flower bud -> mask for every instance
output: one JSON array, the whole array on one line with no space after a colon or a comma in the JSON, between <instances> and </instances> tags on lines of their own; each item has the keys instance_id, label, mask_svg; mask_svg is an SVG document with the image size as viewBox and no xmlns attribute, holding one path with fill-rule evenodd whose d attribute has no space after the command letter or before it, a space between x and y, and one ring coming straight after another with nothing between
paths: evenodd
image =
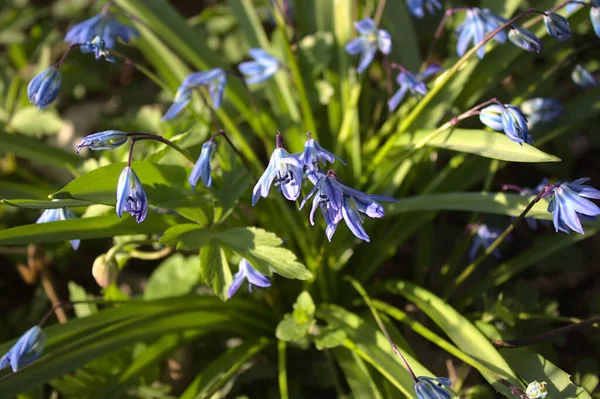
<instances>
[{"instance_id":1,"label":"flower bud","mask_svg":"<svg viewBox=\"0 0 600 399\"><path fill-rule=\"evenodd\" d=\"M83 138L81 143L77 147L77 153L79 153L83 147L88 147L94 151L98 150L102 150L113 149L118 147L126 142L128 138L127 134L124 132L116 130L107 130L109 131L100 132L89 135Z\"/></svg>"},{"instance_id":2,"label":"flower bud","mask_svg":"<svg viewBox=\"0 0 600 399\"><path fill-rule=\"evenodd\" d=\"M513 25L508 35L511 42L519 47L531 52L535 52L539 53L543 48L543 46L539 38L538 38L530 31L517 25Z\"/></svg>"},{"instance_id":3,"label":"flower bud","mask_svg":"<svg viewBox=\"0 0 600 399\"><path fill-rule=\"evenodd\" d=\"M594 31L597 37L600 37L600 5L596 5L590 9L590 18L592 25Z\"/></svg>"},{"instance_id":4,"label":"flower bud","mask_svg":"<svg viewBox=\"0 0 600 399\"><path fill-rule=\"evenodd\" d=\"M496 131L503 131L502 116L504 112L504 107L498 104L493 104L486 107L481 110L479 116L480 120L482 123Z\"/></svg>"},{"instance_id":5,"label":"flower bud","mask_svg":"<svg viewBox=\"0 0 600 399\"><path fill-rule=\"evenodd\" d=\"M96 258L93 264L92 270L92 274L97 283L100 287L105 288L116 282L119 273L118 266L114 258L107 259L106 254L102 254Z\"/></svg>"},{"instance_id":6,"label":"flower bud","mask_svg":"<svg viewBox=\"0 0 600 399\"><path fill-rule=\"evenodd\" d=\"M188 181L193 188L195 188L199 179L201 179L205 187L210 187L212 183L211 170L210 161L212 153L216 150L216 144L212 141L209 140L203 144L202 148L201 153L196 163L193 168Z\"/></svg>"},{"instance_id":7,"label":"flower bud","mask_svg":"<svg viewBox=\"0 0 600 399\"><path fill-rule=\"evenodd\" d=\"M42 72L34 77L29 84L27 90L29 101L40 109L42 109L54 101L58 96L62 80L62 76L58 68L52 66L47 68Z\"/></svg>"},{"instance_id":8,"label":"flower bud","mask_svg":"<svg viewBox=\"0 0 600 399\"><path fill-rule=\"evenodd\" d=\"M521 105L521 109L528 119L530 127L538 122L549 122L554 120L562 114L563 108L559 101L551 98L534 98L524 101Z\"/></svg>"},{"instance_id":9,"label":"flower bud","mask_svg":"<svg viewBox=\"0 0 600 399\"><path fill-rule=\"evenodd\" d=\"M589 88L599 85L597 80L583 65L579 64L574 67L571 75L573 82L577 85L584 88Z\"/></svg>"},{"instance_id":10,"label":"flower bud","mask_svg":"<svg viewBox=\"0 0 600 399\"><path fill-rule=\"evenodd\" d=\"M528 130L527 123L527 119L519 108L509 104L505 106L505 110L502 116L503 129L506 135L512 140L522 145L522 143L533 144L533 139Z\"/></svg>"},{"instance_id":11,"label":"flower bud","mask_svg":"<svg viewBox=\"0 0 600 399\"><path fill-rule=\"evenodd\" d=\"M547 394L546 386L546 382L541 382L533 381L533 382L529 384L526 390L526 394L528 399L536 399L545 398Z\"/></svg>"},{"instance_id":12,"label":"flower bud","mask_svg":"<svg viewBox=\"0 0 600 399\"><path fill-rule=\"evenodd\" d=\"M37 360L42 354L46 340L45 334L40 327L36 325L23 334L10 350L0 358L0 370L10 366L15 373L21 368L30 364Z\"/></svg>"},{"instance_id":13,"label":"flower bud","mask_svg":"<svg viewBox=\"0 0 600 399\"><path fill-rule=\"evenodd\" d=\"M556 13L552 12L548 12L544 16L544 21L547 31L550 35L558 40L563 41L568 39L571 37L571 33L568 20L562 16Z\"/></svg>"}]
</instances>

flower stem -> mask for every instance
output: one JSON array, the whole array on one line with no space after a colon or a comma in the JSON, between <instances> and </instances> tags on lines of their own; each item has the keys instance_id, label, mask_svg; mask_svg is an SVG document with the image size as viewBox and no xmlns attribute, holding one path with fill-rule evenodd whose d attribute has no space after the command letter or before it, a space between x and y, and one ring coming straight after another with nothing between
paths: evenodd
<instances>
[{"instance_id":1,"label":"flower stem","mask_svg":"<svg viewBox=\"0 0 600 399\"><path fill-rule=\"evenodd\" d=\"M373 20L377 26L381 22L381 18L382 18L386 3L386 0L380 0L378 3L377 9L376 9Z\"/></svg>"},{"instance_id":2,"label":"flower stem","mask_svg":"<svg viewBox=\"0 0 600 399\"><path fill-rule=\"evenodd\" d=\"M535 336L524 338L505 341L503 340L492 340L492 344L496 347L501 348L516 348L536 344L560 335L566 334L583 328L589 327L600 321L600 316L595 316L595 317L582 321L578 323L565 326L552 330L546 332Z\"/></svg>"},{"instance_id":3,"label":"flower stem","mask_svg":"<svg viewBox=\"0 0 600 399\"><path fill-rule=\"evenodd\" d=\"M221 129L215 133L209 140L209 141L213 142L215 138L219 136L223 136L228 144L240 159L250 173L251 175L252 173L252 169L249 164L248 160L246 159L242 153L234 144L227 134L223 129Z\"/></svg>"},{"instance_id":4,"label":"flower stem","mask_svg":"<svg viewBox=\"0 0 600 399\"><path fill-rule=\"evenodd\" d=\"M54 66L58 69L63 64L66 59L66 58L68 55L72 50L81 46L81 44L71 44L63 54L59 60Z\"/></svg>"},{"instance_id":5,"label":"flower stem","mask_svg":"<svg viewBox=\"0 0 600 399\"><path fill-rule=\"evenodd\" d=\"M140 141L138 140L153 140L158 141L169 146L179 152L191 162L195 164L196 160L188 151L183 149L174 143L169 140L157 135L148 133L138 132L127 133L127 135L132 138L132 144L134 140ZM130 162L131 160L131 152L130 154Z\"/></svg>"},{"instance_id":6,"label":"flower stem","mask_svg":"<svg viewBox=\"0 0 600 399\"><path fill-rule=\"evenodd\" d=\"M106 49L110 54L122 59L126 64L131 65L143 74L152 81L158 86L162 89L172 94L171 88L164 83L159 77L144 66L129 58L123 54L113 49Z\"/></svg>"},{"instance_id":7,"label":"flower stem","mask_svg":"<svg viewBox=\"0 0 600 399\"><path fill-rule=\"evenodd\" d=\"M469 10L471 7L462 6L464 7L457 7L446 10L442 18L439 23L434 36L434 39L431 44L428 51L427 56L425 60L424 66L429 65L438 40L440 39L443 33L443 30L449 18L455 13L459 11Z\"/></svg>"},{"instance_id":8,"label":"flower stem","mask_svg":"<svg viewBox=\"0 0 600 399\"><path fill-rule=\"evenodd\" d=\"M503 241L515 228L520 221L524 219L526 215L543 196L546 192L546 190L542 190L530 203L525 209L504 231L490 246L486 248L483 254L481 255L464 270L456 279L452 287L451 286L445 296L449 297L475 270Z\"/></svg>"}]
</instances>

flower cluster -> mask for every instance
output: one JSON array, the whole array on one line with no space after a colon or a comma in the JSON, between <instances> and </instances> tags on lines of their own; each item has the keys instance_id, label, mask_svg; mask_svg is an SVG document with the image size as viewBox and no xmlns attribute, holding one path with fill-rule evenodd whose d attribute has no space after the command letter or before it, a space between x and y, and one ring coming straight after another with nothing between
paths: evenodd
<instances>
[{"instance_id":1,"label":"flower cluster","mask_svg":"<svg viewBox=\"0 0 600 399\"><path fill-rule=\"evenodd\" d=\"M509 104L503 104L499 103L487 106L480 111L479 118L482 123L496 131L503 131L511 140L521 144L525 143L533 145L533 138L528 129L527 119L519 107Z\"/></svg>"}]
</instances>

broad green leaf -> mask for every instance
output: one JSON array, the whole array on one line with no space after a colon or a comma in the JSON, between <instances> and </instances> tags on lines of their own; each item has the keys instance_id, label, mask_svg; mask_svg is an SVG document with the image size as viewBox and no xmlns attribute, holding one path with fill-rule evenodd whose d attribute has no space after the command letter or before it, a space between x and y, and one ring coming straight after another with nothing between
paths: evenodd
<instances>
[{"instance_id":1,"label":"broad green leaf","mask_svg":"<svg viewBox=\"0 0 600 399\"><path fill-rule=\"evenodd\" d=\"M202 278L207 285L212 286L215 293L223 300L227 300L227 291L232 281L232 274L225 254L218 240L212 239L208 244L203 246L200 250L200 257L199 262Z\"/></svg>"},{"instance_id":2,"label":"broad green leaf","mask_svg":"<svg viewBox=\"0 0 600 399\"><path fill-rule=\"evenodd\" d=\"M367 321L352 313L342 308L332 304L327 304L320 307L317 311L317 316L330 324L338 326L346 332L348 338L344 341L343 345L369 363L391 383L408 398L415 399L416 395L413 386L413 380L400 359L393 351L388 341L379 330L375 322ZM434 375L408 353L403 353L406 359L418 376L432 376Z\"/></svg>"},{"instance_id":3,"label":"broad green leaf","mask_svg":"<svg viewBox=\"0 0 600 399\"><path fill-rule=\"evenodd\" d=\"M524 347L522 348L500 349L500 353L517 373L528 383L536 380L540 382L546 381L547 398L584 399L591 399L590 394L583 388L575 385L571 380L571 376L567 373L546 359L529 348ZM497 340L508 339L508 334L502 333L494 327L488 324L479 321L475 324L491 339Z\"/></svg>"},{"instance_id":4,"label":"broad green leaf","mask_svg":"<svg viewBox=\"0 0 600 399\"><path fill-rule=\"evenodd\" d=\"M51 109L41 110L36 107L31 105L18 110L14 115L7 126L7 130L10 132L17 132L32 136L41 136L47 134L55 134L63 127L65 123L55 111Z\"/></svg>"},{"instance_id":5,"label":"broad green leaf","mask_svg":"<svg viewBox=\"0 0 600 399\"><path fill-rule=\"evenodd\" d=\"M527 144L520 145L508 138L505 134L483 130L473 129L451 129L443 132L428 142L427 146L446 149L463 152L476 154L484 157L514 162L558 162L561 160L556 157ZM432 133L434 130L419 130L414 133L406 133L400 136L395 142L395 146L405 147L410 149L413 144L417 143Z\"/></svg>"},{"instance_id":6,"label":"broad green leaf","mask_svg":"<svg viewBox=\"0 0 600 399\"><path fill-rule=\"evenodd\" d=\"M309 320L313 318L316 310L315 304L309 292L307 291L302 291L293 306L294 310L294 318L300 322Z\"/></svg>"},{"instance_id":7,"label":"broad green leaf","mask_svg":"<svg viewBox=\"0 0 600 399\"><path fill-rule=\"evenodd\" d=\"M498 375L516 386L520 386L520 381L515 373L504 359L481 332L463 316L440 298L422 288L405 281L400 281L386 284L386 288L392 293L402 295L412 302L435 322L461 350ZM487 373L483 375L497 391L509 396L511 391Z\"/></svg>"},{"instance_id":8,"label":"broad green leaf","mask_svg":"<svg viewBox=\"0 0 600 399\"><path fill-rule=\"evenodd\" d=\"M265 337L262 338L249 340L238 346L222 354L201 372L197 375L179 399L191 399L212 397L211 393L214 392L222 386L245 364L255 355L260 352L273 342Z\"/></svg>"},{"instance_id":9,"label":"broad green leaf","mask_svg":"<svg viewBox=\"0 0 600 399\"><path fill-rule=\"evenodd\" d=\"M154 270L149 279L143 295L145 299L156 299L184 295L190 293L194 287L199 282L200 272L198 257L194 256L186 258L181 254L174 254L165 260Z\"/></svg>"},{"instance_id":10,"label":"broad green leaf","mask_svg":"<svg viewBox=\"0 0 600 399\"><path fill-rule=\"evenodd\" d=\"M49 200L18 199L2 199L0 201L1 203L17 207L31 209L53 209L67 207L73 207L88 206L93 204L91 202L73 199ZM0 189L0 193L2 192Z\"/></svg>"},{"instance_id":11,"label":"broad green leaf","mask_svg":"<svg viewBox=\"0 0 600 399\"><path fill-rule=\"evenodd\" d=\"M283 241L274 234L259 228L251 227L227 229L214 235L232 250L241 256L247 258L261 273L270 275L272 269L285 278L293 278L304 280L312 278L312 273L302 264L298 262L294 253L287 249L279 247Z\"/></svg>"},{"instance_id":12,"label":"broad green leaf","mask_svg":"<svg viewBox=\"0 0 600 399\"><path fill-rule=\"evenodd\" d=\"M212 236L211 232L206 229L202 226L197 224L178 224L167 229L160 239L160 243L171 246L176 245L176 249L199 249L208 244Z\"/></svg>"},{"instance_id":13,"label":"broad green leaf","mask_svg":"<svg viewBox=\"0 0 600 399\"><path fill-rule=\"evenodd\" d=\"M331 352L342 371L355 398L364 398L383 399L382 395L379 391L369 372L367 367L363 360L355 353L345 348L338 348L340 347L331 349Z\"/></svg>"},{"instance_id":14,"label":"broad green leaf","mask_svg":"<svg viewBox=\"0 0 600 399\"><path fill-rule=\"evenodd\" d=\"M23 245L66 241L73 239L88 239L107 238L122 235L145 234L159 234L166 230L173 222L173 218L163 215L149 214L146 220L139 224L127 214L121 220L115 215L87 218L83 218L39 224L32 224L20 226L0 231L0 245Z\"/></svg>"},{"instance_id":15,"label":"broad green leaf","mask_svg":"<svg viewBox=\"0 0 600 399\"><path fill-rule=\"evenodd\" d=\"M36 186L31 184L19 183L4 181L0 181L0 198L4 198L3 203L6 199L10 200L14 198L18 198L25 197L38 199L42 200L48 196L49 192L54 191L50 188L45 188Z\"/></svg>"},{"instance_id":16,"label":"broad green leaf","mask_svg":"<svg viewBox=\"0 0 600 399\"><path fill-rule=\"evenodd\" d=\"M188 170L179 166L154 164L147 162L132 162L131 166L141 182L148 199L149 204L169 208L185 207L190 208L194 206L194 202L186 197L180 190L186 192L191 190L184 189L187 180ZM81 200L108 205L115 205L117 185L120 175L127 163L121 162L99 168L73 180L57 193L52 194L52 198L63 199L67 198Z\"/></svg>"},{"instance_id":17,"label":"broad green leaf","mask_svg":"<svg viewBox=\"0 0 600 399\"><path fill-rule=\"evenodd\" d=\"M342 329L336 326L328 326L324 328L321 328L318 335L314 338L314 342L317 350L321 350L330 348L334 348L342 345L347 336L346 332Z\"/></svg>"},{"instance_id":18,"label":"broad green leaf","mask_svg":"<svg viewBox=\"0 0 600 399\"><path fill-rule=\"evenodd\" d=\"M39 164L52 166L60 168L68 167L73 168L82 165L85 159L77 155L74 151L71 153L45 143L39 139L17 134L0 133L0 154L12 153L17 156Z\"/></svg>"},{"instance_id":19,"label":"broad green leaf","mask_svg":"<svg viewBox=\"0 0 600 399\"><path fill-rule=\"evenodd\" d=\"M464 192L460 193L445 193L425 195L403 198L399 202L386 205L386 215L395 215L408 212L449 210L471 212L477 212L513 216L519 216L527 206L533 198L511 193L475 193ZM528 212L528 217L550 220L552 215L547 211L548 204L547 200L541 200Z\"/></svg>"}]
</instances>

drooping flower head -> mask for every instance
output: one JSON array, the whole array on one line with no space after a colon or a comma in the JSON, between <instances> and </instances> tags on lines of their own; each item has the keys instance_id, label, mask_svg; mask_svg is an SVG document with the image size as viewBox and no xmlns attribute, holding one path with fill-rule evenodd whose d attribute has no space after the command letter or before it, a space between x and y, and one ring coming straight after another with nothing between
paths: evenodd
<instances>
[{"instance_id":1,"label":"drooping flower head","mask_svg":"<svg viewBox=\"0 0 600 399\"><path fill-rule=\"evenodd\" d=\"M307 140L305 143L303 152L299 156L302 163L308 170L315 171L319 169L319 162L325 162L334 163L336 159L343 163L345 165L344 161L336 155L326 150L313 138L311 133L307 131Z\"/></svg>"},{"instance_id":2,"label":"drooping flower head","mask_svg":"<svg viewBox=\"0 0 600 399\"><path fill-rule=\"evenodd\" d=\"M263 288L270 287L271 285L270 279L256 270L247 259L243 258L240 260L238 272L234 276L233 281L228 290L228 298L231 299L234 294L235 294L243 283L247 278L249 291L252 292L253 286L257 286Z\"/></svg>"},{"instance_id":3,"label":"drooping flower head","mask_svg":"<svg viewBox=\"0 0 600 399\"><path fill-rule=\"evenodd\" d=\"M95 151L113 149L119 147L127 141L128 135L124 132L116 130L110 130L101 132L94 133L84 137L79 145L76 146L78 154L83 148L87 147L91 150Z\"/></svg>"},{"instance_id":4,"label":"drooping flower head","mask_svg":"<svg viewBox=\"0 0 600 399\"><path fill-rule=\"evenodd\" d=\"M521 109L527 117L529 128L541 122L551 122L557 119L563 112L563 107L559 101L551 98L543 98L534 98L524 101L520 106Z\"/></svg>"},{"instance_id":5,"label":"drooping flower head","mask_svg":"<svg viewBox=\"0 0 600 399\"><path fill-rule=\"evenodd\" d=\"M195 72L187 76L177 91L173 103L162 119L163 121L172 119L187 106L191 99L192 90L197 87L208 86L210 96L213 104L212 106L214 110L218 109L222 102L223 96L227 82L227 74L222 68L215 68L208 71Z\"/></svg>"},{"instance_id":6,"label":"drooping flower head","mask_svg":"<svg viewBox=\"0 0 600 399\"><path fill-rule=\"evenodd\" d=\"M561 231L568 233L572 230L581 234L585 234L580 220L596 220L598 215L600 215L600 208L587 198L596 199L600 199L600 191L591 186L585 184L590 178L582 178L571 182L563 182L554 184L548 187L544 196L552 195L548 207L548 212L553 213L553 221L556 231Z\"/></svg>"},{"instance_id":7,"label":"drooping flower head","mask_svg":"<svg viewBox=\"0 0 600 399\"><path fill-rule=\"evenodd\" d=\"M259 48L254 48L249 50L249 54L255 61L248 61L240 63L238 66L239 71L246 77L246 84L253 84L262 82L272 77L281 67L281 62L276 58Z\"/></svg>"},{"instance_id":8,"label":"drooping flower head","mask_svg":"<svg viewBox=\"0 0 600 399\"><path fill-rule=\"evenodd\" d=\"M258 181L253 190L252 199L253 207L261 197L265 198L268 196L270 188L273 182L288 200L294 201L299 197L302 180L302 163L298 158L290 155L283 147L283 141L280 133L278 132L276 138L276 147L272 154L267 168Z\"/></svg>"},{"instance_id":9,"label":"drooping flower head","mask_svg":"<svg viewBox=\"0 0 600 399\"><path fill-rule=\"evenodd\" d=\"M363 220L361 214L364 214L371 218L382 218L384 215L384 209L378 201L397 201L394 197L375 195L369 195L341 184L337 179L336 175L332 170L325 174L320 174L319 179L313 188L302 201L300 208L301 210L306 202L314 195L311 212L309 218L311 225L314 225L314 215L319 206L326 222L326 235L330 242L339 222L343 219L348 227L356 237L368 242L371 240L362 225Z\"/></svg>"},{"instance_id":10,"label":"drooping flower head","mask_svg":"<svg viewBox=\"0 0 600 399\"><path fill-rule=\"evenodd\" d=\"M435 14L435 12L442 9L443 7L440 0L407 0L406 3L408 9L412 15L418 18L423 18L425 15L425 9L431 14Z\"/></svg>"},{"instance_id":11,"label":"drooping flower head","mask_svg":"<svg viewBox=\"0 0 600 399\"><path fill-rule=\"evenodd\" d=\"M47 68L42 72L33 78L28 85L27 92L29 101L40 109L42 109L54 101L58 96L60 89L62 80L62 76L58 68L52 66Z\"/></svg>"},{"instance_id":12,"label":"drooping flower head","mask_svg":"<svg viewBox=\"0 0 600 399\"><path fill-rule=\"evenodd\" d=\"M556 13L548 10L544 16L544 21L548 34L557 39L558 40L563 41L568 39L571 37L571 33L569 23L567 19L560 15Z\"/></svg>"},{"instance_id":13,"label":"drooping flower head","mask_svg":"<svg viewBox=\"0 0 600 399\"><path fill-rule=\"evenodd\" d=\"M138 32L135 28L121 23L116 16L107 10L103 10L101 13L75 25L68 31L65 37L66 42L72 44L82 44L93 41L97 36L103 40L105 48L114 49L117 38L127 43L140 36ZM84 46L80 46L81 51L85 53L92 51Z\"/></svg>"},{"instance_id":14,"label":"drooping flower head","mask_svg":"<svg viewBox=\"0 0 600 399\"><path fill-rule=\"evenodd\" d=\"M590 88L596 86L600 84L597 79L593 76L591 72L586 69L583 65L577 64L574 68L571 75L573 82L577 85L584 88Z\"/></svg>"},{"instance_id":15,"label":"drooping flower head","mask_svg":"<svg viewBox=\"0 0 600 399\"><path fill-rule=\"evenodd\" d=\"M52 222L68 220L77 219L77 216L68 208L57 208L53 209L48 209L44 210L40 217L36 220L36 224L39 224ZM73 250L77 250L80 244L80 240L78 239L70 240ZM58 201L57 199L52 201Z\"/></svg>"},{"instance_id":16,"label":"drooping flower head","mask_svg":"<svg viewBox=\"0 0 600 399\"><path fill-rule=\"evenodd\" d=\"M356 55L360 54L359 64L356 72L360 73L366 69L373 60L378 49L384 54L389 54L391 51L391 35L385 30L379 29L372 18L366 18L354 23L356 29L361 36L350 41L345 48L350 55Z\"/></svg>"},{"instance_id":17,"label":"drooping flower head","mask_svg":"<svg viewBox=\"0 0 600 399\"><path fill-rule=\"evenodd\" d=\"M510 41L517 46L527 51L532 52L536 52L538 53L542 51L543 47L541 40L537 37L530 31L524 28L517 25L512 25L508 35Z\"/></svg>"},{"instance_id":18,"label":"drooping flower head","mask_svg":"<svg viewBox=\"0 0 600 399\"><path fill-rule=\"evenodd\" d=\"M541 382L533 381L533 382L529 384L526 390L525 394L526 394L528 399L542 399L546 397L547 393L546 386L546 382Z\"/></svg>"},{"instance_id":19,"label":"drooping flower head","mask_svg":"<svg viewBox=\"0 0 600 399\"><path fill-rule=\"evenodd\" d=\"M527 126L527 119L519 107L509 104L504 105L496 104L491 104L480 111L479 117L482 123L497 131L503 131L512 140L522 145L522 143L533 144L533 139Z\"/></svg>"},{"instance_id":20,"label":"drooping flower head","mask_svg":"<svg viewBox=\"0 0 600 399\"><path fill-rule=\"evenodd\" d=\"M590 8L590 18L595 34L600 38L600 0L592 0L589 2ZM566 5L566 9L568 13L572 13L584 5L581 2L577 3L573 2Z\"/></svg>"},{"instance_id":21,"label":"drooping flower head","mask_svg":"<svg viewBox=\"0 0 600 399\"><path fill-rule=\"evenodd\" d=\"M46 339L45 335L40 327L36 325L23 334L19 339L0 360L0 370L4 369L10 366L14 373L16 372L21 368L30 364L37 360L41 355L43 351Z\"/></svg>"},{"instance_id":22,"label":"drooping flower head","mask_svg":"<svg viewBox=\"0 0 600 399\"><path fill-rule=\"evenodd\" d=\"M469 258L473 261L475 260L477 253L480 248L485 249L489 247L500 235L502 232L501 230L488 226L484 224L480 224L476 229L472 244L469 251ZM498 259L502 256L498 248L495 248L492 253ZM510 237L506 237L507 241L511 238Z\"/></svg>"},{"instance_id":23,"label":"drooping flower head","mask_svg":"<svg viewBox=\"0 0 600 399\"><path fill-rule=\"evenodd\" d=\"M195 188L199 179L201 179L205 187L210 187L212 183L210 160L213 153L216 149L216 144L212 139L203 144L200 155L198 159L193 168L188 181L192 188Z\"/></svg>"},{"instance_id":24,"label":"drooping flower head","mask_svg":"<svg viewBox=\"0 0 600 399\"><path fill-rule=\"evenodd\" d=\"M487 9L472 8L466 11L465 21L458 27L456 33L458 37L457 48L457 54L461 57L465 54L470 43L476 45L484 40L485 35L495 30L507 22L507 20L492 13ZM492 38L499 43L505 43L506 39L506 33L501 31ZM485 55L485 49L484 46L477 50L477 54L482 60Z\"/></svg>"},{"instance_id":25,"label":"drooping flower head","mask_svg":"<svg viewBox=\"0 0 600 399\"><path fill-rule=\"evenodd\" d=\"M107 51L105 42L100 36L96 36L93 40L85 43L82 47L89 51L94 53L96 60L103 58L108 62L114 63L115 61L114 57Z\"/></svg>"},{"instance_id":26,"label":"drooping flower head","mask_svg":"<svg viewBox=\"0 0 600 399\"><path fill-rule=\"evenodd\" d=\"M450 394L444 387L451 387L451 381L447 378L435 378L419 376L414 383L414 388L418 399L451 399L452 396Z\"/></svg>"},{"instance_id":27,"label":"drooping flower head","mask_svg":"<svg viewBox=\"0 0 600 399\"><path fill-rule=\"evenodd\" d=\"M123 170L119 178L117 189L117 194L116 213L121 219L123 211L130 213L135 218L137 223L140 223L144 221L147 215L148 209L148 204L146 195L142 185L136 174L130 166L126 166Z\"/></svg>"},{"instance_id":28,"label":"drooping flower head","mask_svg":"<svg viewBox=\"0 0 600 399\"><path fill-rule=\"evenodd\" d=\"M395 110L408 91L409 92L414 95L424 96L427 92L427 86L423 81L433 75L444 69L441 66L436 64L431 64L426 70L421 73L416 74L403 68L401 70L397 77L397 81L400 87L400 88L392 97L388 102L389 111Z\"/></svg>"}]
</instances>

